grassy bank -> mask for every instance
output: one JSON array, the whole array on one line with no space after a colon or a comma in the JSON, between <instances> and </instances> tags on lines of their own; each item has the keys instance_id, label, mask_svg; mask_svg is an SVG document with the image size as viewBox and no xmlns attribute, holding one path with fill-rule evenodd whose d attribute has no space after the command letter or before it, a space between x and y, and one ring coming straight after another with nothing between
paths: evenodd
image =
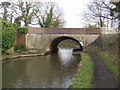
<instances>
[{"instance_id":1,"label":"grassy bank","mask_svg":"<svg viewBox=\"0 0 120 90\"><path fill-rule=\"evenodd\" d=\"M91 60L90 59L89 55L85 53L81 53L81 61L79 65L77 73L75 75L72 86L70 87L73 88L92 88L93 87L92 83L93 79L93 64Z\"/></svg>"},{"instance_id":2,"label":"grassy bank","mask_svg":"<svg viewBox=\"0 0 120 90\"><path fill-rule=\"evenodd\" d=\"M109 54L105 52L101 52L100 54L99 52L99 55L103 61L109 69L110 70L112 70L110 71L114 74L113 75L118 82L118 64L115 64L114 61L113 57Z\"/></svg>"},{"instance_id":3,"label":"grassy bank","mask_svg":"<svg viewBox=\"0 0 120 90\"><path fill-rule=\"evenodd\" d=\"M106 65L110 71L111 71L116 80L118 81L118 60L115 60L116 58L117 57L111 54L110 53L110 52L106 50L105 52L105 50L103 51L98 48L93 47L89 47L84 51L87 52L94 52L98 53L102 60ZM120 76L119 77L120 79Z\"/></svg>"}]
</instances>

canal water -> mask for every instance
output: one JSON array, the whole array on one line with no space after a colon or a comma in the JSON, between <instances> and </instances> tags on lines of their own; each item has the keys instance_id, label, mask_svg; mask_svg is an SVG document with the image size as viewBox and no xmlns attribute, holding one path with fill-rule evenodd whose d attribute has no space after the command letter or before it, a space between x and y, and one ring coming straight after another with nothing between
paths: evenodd
<instances>
[{"instance_id":1,"label":"canal water","mask_svg":"<svg viewBox=\"0 0 120 90\"><path fill-rule=\"evenodd\" d=\"M2 84L3 88L68 88L72 81L73 76L75 73L77 69L77 67L80 61L80 56L72 55L72 49L59 49L58 53L54 54L52 54L45 56L29 57L25 58L21 58L14 60L4 61L2 65L3 76L2 80L3 78Z\"/></svg>"}]
</instances>

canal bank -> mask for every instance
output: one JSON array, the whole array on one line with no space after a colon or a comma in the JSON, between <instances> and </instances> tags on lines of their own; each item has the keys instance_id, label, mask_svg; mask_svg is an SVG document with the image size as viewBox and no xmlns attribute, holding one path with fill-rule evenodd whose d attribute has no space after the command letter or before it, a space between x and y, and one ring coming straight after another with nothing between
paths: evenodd
<instances>
[{"instance_id":1,"label":"canal bank","mask_svg":"<svg viewBox=\"0 0 120 90\"><path fill-rule=\"evenodd\" d=\"M94 66L92 61L91 60L90 56L86 53L81 53L81 61L78 67L77 72L74 76L72 84L70 87L71 88L93 88L93 83L94 75L93 77L94 70Z\"/></svg>"},{"instance_id":2,"label":"canal bank","mask_svg":"<svg viewBox=\"0 0 120 90\"><path fill-rule=\"evenodd\" d=\"M10 60L19 58L26 57L31 57L40 56L44 56L46 54L43 53L41 54L27 54L15 55L4 55L0 56L2 57L0 60L1 61Z\"/></svg>"},{"instance_id":3,"label":"canal bank","mask_svg":"<svg viewBox=\"0 0 120 90\"><path fill-rule=\"evenodd\" d=\"M39 51L39 53L35 51L34 50L34 54L33 52L26 51L22 51L18 53L19 52L16 53L15 51L14 53L9 55L5 54L1 54L0 57L1 57L0 60L1 61L15 59L25 57L32 57L39 56L43 56L47 55L51 53L50 51L46 51L43 53L44 52L40 53Z\"/></svg>"}]
</instances>

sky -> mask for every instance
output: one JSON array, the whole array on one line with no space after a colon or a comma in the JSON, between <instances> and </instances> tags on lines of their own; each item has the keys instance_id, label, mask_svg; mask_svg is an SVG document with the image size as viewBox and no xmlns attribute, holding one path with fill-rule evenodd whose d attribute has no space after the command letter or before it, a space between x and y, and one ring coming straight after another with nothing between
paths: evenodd
<instances>
[{"instance_id":1,"label":"sky","mask_svg":"<svg viewBox=\"0 0 120 90\"><path fill-rule=\"evenodd\" d=\"M63 16L65 21L65 23L64 27L67 28L80 28L84 26L85 26L82 18L82 13L86 10L87 6L87 4L92 0L33 0L36 1L41 1L45 2L49 1L50 2L51 1L59 3L58 4L58 5L62 11L63 12ZM13 0L5 0L1 0L1 2L8 1L13 1ZM15 3L15 1L16 1L18 0L14 0ZM24 1L26 0L21 0Z\"/></svg>"},{"instance_id":2,"label":"sky","mask_svg":"<svg viewBox=\"0 0 120 90\"><path fill-rule=\"evenodd\" d=\"M53 1L57 2L59 6L62 10L64 19L65 19L65 23L64 27L67 28L79 28L84 26L84 24L82 18L82 13L86 10L87 6L87 4L91 1L89 0L50 0ZM51 1L49 0L42 0L45 1Z\"/></svg>"},{"instance_id":3,"label":"sky","mask_svg":"<svg viewBox=\"0 0 120 90\"><path fill-rule=\"evenodd\" d=\"M59 4L60 7L62 8L64 17L66 22L65 27L74 28L84 27L83 26L82 13L86 10L87 6L86 4L87 4L89 0L63 0L65 1L61 0L57 0Z\"/></svg>"}]
</instances>

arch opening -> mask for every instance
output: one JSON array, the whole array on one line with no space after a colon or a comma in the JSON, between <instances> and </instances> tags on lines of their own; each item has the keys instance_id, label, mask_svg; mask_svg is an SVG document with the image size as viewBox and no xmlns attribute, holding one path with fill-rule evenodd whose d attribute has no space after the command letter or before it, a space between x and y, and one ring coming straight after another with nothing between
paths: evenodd
<instances>
[{"instance_id":1,"label":"arch opening","mask_svg":"<svg viewBox=\"0 0 120 90\"><path fill-rule=\"evenodd\" d=\"M78 40L75 39L71 37L65 36L60 36L62 37L55 38L52 42L50 46L50 51L53 52L57 52L58 51L58 47L59 43L65 40L72 40L79 44L80 48L79 47L79 51L83 51L83 47Z\"/></svg>"}]
</instances>

